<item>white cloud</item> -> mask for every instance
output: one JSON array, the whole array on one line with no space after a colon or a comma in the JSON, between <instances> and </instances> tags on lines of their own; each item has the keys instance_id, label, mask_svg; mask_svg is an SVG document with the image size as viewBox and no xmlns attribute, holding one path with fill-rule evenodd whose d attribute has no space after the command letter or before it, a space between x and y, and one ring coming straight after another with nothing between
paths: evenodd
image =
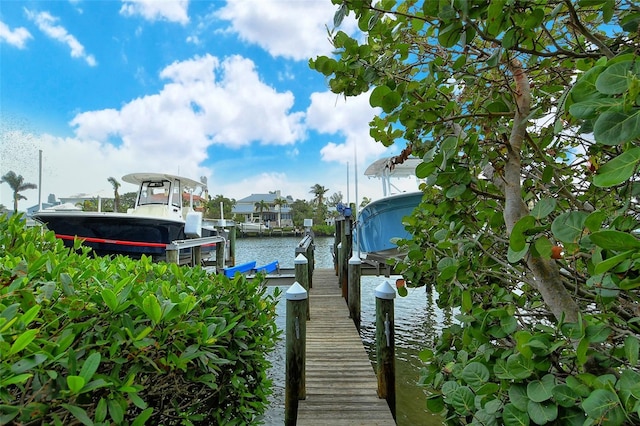
<instances>
[{"instance_id":1,"label":"white cloud","mask_svg":"<svg viewBox=\"0 0 640 426\"><path fill-rule=\"evenodd\" d=\"M164 21L174 22L185 25L189 22L188 10L189 0L122 0L123 4L119 12L124 16L140 16L149 21L166 20Z\"/></svg>"},{"instance_id":2,"label":"white cloud","mask_svg":"<svg viewBox=\"0 0 640 426\"><path fill-rule=\"evenodd\" d=\"M239 38L246 42L259 45L267 51L274 57L283 57L296 60L306 60L312 56L329 54L332 48L328 39L327 26L331 28L333 24L333 18L337 7L327 0L293 1L271 0L227 0L227 4L221 8L217 16L221 19L231 21L230 31L238 34ZM346 19L341 28L347 32L351 32L356 28L354 20Z\"/></svg>"},{"instance_id":3,"label":"white cloud","mask_svg":"<svg viewBox=\"0 0 640 426\"><path fill-rule=\"evenodd\" d=\"M36 13L26 9L25 10L27 17L34 22L43 33L49 37L65 44L70 48L72 57L84 59L89 66L96 66L97 64L94 56L86 53L84 47L73 35L69 34L64 27L56 24L59 19L46 12Z\"/></svg>"},{"instance_id":4,"label":"white cloud","mask_svg":"<svg viewBox=\"0 0 640 426\"><path fill-rule=\"evenodd\" d=\"M6 42L11 45L20 49L26 48L26 43L28 40L33 38L27 29L23 27L19 27L12 30L3 22L0 21L0 42Z\"/></svg>"},{"instance_id":5,"label":"white cloud","mask_svg":"<svg viewBox=\"0 0 640 426\"><path fill-rule=\"evenodd\" d=\"M322 93L314 93L311 97L311 103L307 111L306 124L310 129L314 129L321 133L336 135L344 138L344 142L338 143L331 142L321 149L321 157L323 161L330 162L334 161L344 164L348 162L353 163L356 149L359 163L363 165L372 159L378 158L388 150L381 144L374 141L369 134L369 121L382 111L378 108L372 108L369 104L369 93L365 93L355 97L346 98L327 91Z\"/></svg>"},{"instance_id":6,"label":"white cloud","mask_svg":"<svg viewBox=\"0 0 640 426\"><path fill-rule=\"evenodd\" d=\"M159 93L139 98L124 105L119 111L111 109L78 114L71 122L79 139L94 139L106 142L111 137L116 136L122 139L124 145L144 150L162 145L164 151L176 154L188 146L192 154L202 157L209 145L217 144L232 148L238 148L256 141L265 145L291 145L304 137L303 112L290 112L295 100L291 92L280 93L260 80L252 60L236 56L222 60L208 55L170 64L159 75L169 81Z\"/></svg>"}]
</instances>

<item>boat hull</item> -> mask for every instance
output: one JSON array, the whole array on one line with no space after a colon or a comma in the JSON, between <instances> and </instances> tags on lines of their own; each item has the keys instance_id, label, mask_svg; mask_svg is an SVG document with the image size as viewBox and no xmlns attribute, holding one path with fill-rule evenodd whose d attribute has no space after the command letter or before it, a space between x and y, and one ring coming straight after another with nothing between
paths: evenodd
<instances>
[{"instance_id":1,"label":"boat hull","mask_svg":"<svg viewBox=\"0 0 640 426\"><path fill-rule=\"evenodd\" d=\"M145 255L152 256L155 260L164 258L166 251L166 245L176 240L185 239L184 222L176 220L114 213L84 212L42 212L34 215L35 220L41 222L68 246L73 248L74 238L83 239L83 245L91 247L96 255L123 255L135 258Z\"/></svg>"},{"instance_id":2,"label":"boat hull","mask_svg":"<svg viewBox=\"0 0 640 426\"><path fill-rule=\"evenodd\" d=\"M357 220L357 239L360 251L367 253L376 253L398 248L391 240L395 238L412 239L412 235L404 228L403 218L412 214L413 210L418 206L422 199L423 192L412 192L393 195L371 202L360 211Z\"/></svg>"}]
</instances>

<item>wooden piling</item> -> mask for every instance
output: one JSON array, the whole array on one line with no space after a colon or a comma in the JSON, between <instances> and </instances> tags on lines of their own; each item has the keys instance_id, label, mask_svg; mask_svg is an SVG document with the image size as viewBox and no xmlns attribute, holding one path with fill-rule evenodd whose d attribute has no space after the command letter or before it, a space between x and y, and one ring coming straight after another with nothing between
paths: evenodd
<instances>
[{"instance_id":1,"label":"wooden piling","mask_svg":"<svg viewBox=\"0 0 640 426\"><path fill-rule=\"evenodd\" d=\"M395 343L394 320L394 299L396 295L395 289L386 280L375 289L376 302L376 368L378 383L378 397L386 399L394 419L396 419L395 371Z\"/></svg>"},{"instance_id":2,"label":"wooden piling","mask_svg":"<svg viewBox=\"0 0 640 426\"><path fill-rule=\"evenodd\" d=\"M344 222L342 218L337 218L335 221L335 236L333 249L334 253L334 267L336 275L339 277L340 270L339 263L340 256L339 255L339 245L341 241L342 230L343 222Z\"/></svg>"},{"instance_id":3,"label":"wooden piling","mask_svg":"<svg viewBox=\"0 0 640 426\"><path fill-rule=\"evenodd\" d=\"M201 265L202 263L202 255L201 246L197 246L192 248L192 266Z\"/></svg>"},{"instance_id":4,"label":"wooden piling","mask_svg":"<svg viewBox=\"0 0 640 426\"><path fill-rule=\"evenodd\" d=\"M350 316L353 320L358 332L360 332L361 320L361 261L358 256L354 254L349 260L348 279L349 286L348 297L348 303Z\"/></svg>"},{"instance_id":5,"label":"wooden piling","mask_svg":"<svg viewBox=\"0 0 640 426\"><path fill-rule=\"evenodd\" d=\"M167 249L166 252L166 259L167 263L173 263L178 264L179 262L179 250L175 249Z\"/></svg>"},{"instance_id":6,"label":"wooden piling","mask_svg":"<svg viewBox=\"0 0 640 426\"><path fill-rule=\"evenodd\" d=\"M294 260L295 274L295 279L308 293L309 289L309 284L308 261L307 259L302 253L298 254ZM307 320L311 319L310 318L310 311L309 300L308 297L306 301L307 305Z\"/></svg>"},{"instance_id":7,"label":"wooden piling","mask_svg":"<svg viewBox=\"0 0 640 426\"><path fill-rule=\"evenodd\" d=\"M352 221L350 216L344 217L343 230L341 237L342 261L342 266L340 286L342 289L342 295L345 300L348 300L348 292L349 288L348 283L348 262L352 255Z\"/></svg>"},{"instance_id":8,"label":"wooden piling","mask_svg":"<svg viewBox=\"0 0 640 426\"><path fill-rule=\"evenodd\" d=\"M236 230L235 226L231 226L229 229L228 233L229 245L229 266L235 266L236 241Z\"/></svg>"},{"instance_id":9,"label":"wooden piling","mask_svg":"<svg viewBox=\"0 0 640 426\"><path fill-rule=\"evenodd\" d=\"M344 259L342 253L343 253L342 248L342 242L341 242L337 244L337 269L338 283L338 287L342 288L343 263Z\"/></svg>"},{"instance_id":10,"label":"wooden piling","mask_svg":"<svg viewBox=\"0 0 640 426\"><path fill-rule=\"evenodd\" d=\"M216 266L217 272L218 274L222 274L224 270L225 266L225 244L226 243L222 242L216 244Z\"/></svg>"},{"instance_id":11,"label":"wooden piling","mask_svg":"<svg viewBox=\"0 0 640 426\"><path fill-rule=\"evenodd\" d=\"M306 325L308 292L296 281L287 291L285 295L287 301L286 310L286 362L285 405L285 426L295 426L297 422L298 406L298 401L306 397L305 371L306 353Z\"/></svg>"}]
</instances>

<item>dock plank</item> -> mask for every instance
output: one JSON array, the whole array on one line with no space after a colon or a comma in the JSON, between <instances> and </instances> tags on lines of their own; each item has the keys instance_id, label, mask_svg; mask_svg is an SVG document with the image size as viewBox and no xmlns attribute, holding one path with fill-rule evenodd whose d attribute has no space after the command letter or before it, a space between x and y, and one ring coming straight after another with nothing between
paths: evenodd
<instances>
[{"instance_id":1,"label":"dock plank","mask_svg":"<svg viewBox=\"0 0 640 426\"><path fill-rule=\"evenodd\" d=\"M310 319L307 323L306 350L306 399L299 401L297 426L352 426L356 425L379 426L396 425L385 399L377 398L377 378L361 339L349 314L346 301L342 297L337 278L333 269L319 269L314 271L313 280L313 288L309 290Z\"/></svg>"}]
</instances>

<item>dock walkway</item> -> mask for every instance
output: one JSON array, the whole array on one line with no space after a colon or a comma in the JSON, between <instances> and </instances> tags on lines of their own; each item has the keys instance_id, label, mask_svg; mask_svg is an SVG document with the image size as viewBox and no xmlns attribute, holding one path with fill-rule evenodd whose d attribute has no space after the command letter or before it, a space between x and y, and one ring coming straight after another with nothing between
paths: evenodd
<instances>
[{"instance_id":1,"label":"dock walkway","mask_svg":"<svg viewBox=\"0 0 640 426\"><path fill-rule=\"evenodd\" d=\"M391 412L385 399L379 399L377 395L377 378L363 344L352 319L350 318L346 301L342 297L335 272L331 269L316 269L313 275L313 287L309 290L310 318L306 326L306 399L299 401L297 425L302 426L319 425L317 426L395 425Z\"/></svg>"}]
</instances>

